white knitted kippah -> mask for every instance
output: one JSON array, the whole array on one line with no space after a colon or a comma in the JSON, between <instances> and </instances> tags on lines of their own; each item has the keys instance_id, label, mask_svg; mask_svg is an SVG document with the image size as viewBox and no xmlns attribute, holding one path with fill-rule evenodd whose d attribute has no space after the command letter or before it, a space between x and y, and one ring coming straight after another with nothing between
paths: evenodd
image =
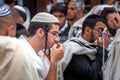
<instances>
[{"instance_id":1,"label":"white knitted kippah","mask_svg":"<svg viewBox=\"0 0 120 80\"><path fill-rule=\"evenodd\" d=\"M16 5L12 7L14 7L14 8L21 11L22 12L26 13L26 12L24 8L25 7L23 7L19 5Z\"/></svg>"},{"instance_id":2,"label":"white knitted kippah","mask_svg":"<svg viewBox=\"0 0 120 80\"><path fill-rule=\"evenodd\" d=\"M58 19L56 17L49 13L45 12L41 12L37 14L32 18L31 22L36 22L49 23L59 23Z\"/></svg>"},{"instance_id":3,"label":"white knitted kippah","mask_svg":"<svg viewBox=\"0 0 120 80\"><path fill-rule=\"evenodd\" d=\"M5 16L11 13L10 10L6 9L8 8L0 7L0 17Z\"/></svg>"}]
</instances>

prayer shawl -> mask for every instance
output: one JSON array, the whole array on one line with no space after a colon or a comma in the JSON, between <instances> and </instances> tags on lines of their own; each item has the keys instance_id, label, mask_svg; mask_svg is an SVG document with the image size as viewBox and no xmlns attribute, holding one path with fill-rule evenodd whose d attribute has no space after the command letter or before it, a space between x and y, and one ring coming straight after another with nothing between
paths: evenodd
<instances>
[{"instance_id":1,"label":"prayer shawl","mask_svg":"<svg viewBox=\"0 0 120 80\"><path fill-rule=\"evenodd\" d=\"M120 29L119 29L116 34L113 42L111 48L109 55L110 53L110 55L106 63L103 67L103 72L104 74L103 78L104 76L104 80L120 80Z\"/></svg>"},{"instance_id":2,"label":"prayer shawl","mask_svg":"<svg viewBox=\"0 0 120 80\"><path fill-rule=\"evenodd\" d=\"M86 41L82 38L81 37L79 38L74 38L76 37L72 38L68 40L64 43L65 47L65 51L64 56L60 62L59 64L61 64L61 67L59 67L60 71L58 72L62 74L60 74L61 76L61 78L63 78L63 73L67 66L71 60L74 53L75 54L80 55L85 54L92 60L94 60L96 57L96 55L95 55L97 51L96 48L94 48L90 46L92 44ZM88 47L82 46L79 44L75 42L74 41L80 42L78 41L80 41ZM64 79L59 79L59 80L63 80ZM61 71L62 69L62 73Z\"/></svg>"},{"instance_id":3,"label":"prayer shawl","mask_svg":"<svg viewBox=\"0 0 120 80\"><path fill-rule=\"evenodd\" d=\"M27 56L24 50L24 46L21 46L21 44L16 38L6 37L0 36L0 80L38 80L38 75L36 70L33 66L32 63L33 63L31 58L29 56L28 54Z\"/></svg>"}]
</instances>

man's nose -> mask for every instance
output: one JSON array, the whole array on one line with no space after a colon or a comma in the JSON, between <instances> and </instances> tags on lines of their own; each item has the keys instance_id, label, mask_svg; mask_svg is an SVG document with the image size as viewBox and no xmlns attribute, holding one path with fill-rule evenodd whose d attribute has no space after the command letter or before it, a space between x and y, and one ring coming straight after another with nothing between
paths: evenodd
<instances>
[{"instance_id":1,"label":"man's nose","mask_svg":"<svg viewBox=\"0 0 120 80\"><path fill-rule=\"evenodd\" d=\"M60 37L58 35L55 39L56 42L59 42L60 41Z\"/></svg>"}]
</instances>

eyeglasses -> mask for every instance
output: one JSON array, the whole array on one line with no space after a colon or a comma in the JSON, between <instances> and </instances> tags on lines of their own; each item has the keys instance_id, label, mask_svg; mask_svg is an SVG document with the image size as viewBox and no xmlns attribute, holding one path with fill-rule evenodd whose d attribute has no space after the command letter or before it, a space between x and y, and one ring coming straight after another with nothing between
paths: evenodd
<instances>
[{"instance_id":1,"label":"eyeglasses","mask_svg":"<svg viewBox=\"0 0 120 80\"><path fill-rule=\"evenodd\" d=\"M93 30L98 31L96 32L102 33L104 29L104 28L97 29L93 28Z\"/></svg>"},{"instance_id":2,"label":"eyeglasses","mask_svg":"<svg viewBox=\"0 0 120 80\"><path fill-rule=\"evenodd\" d=\"M50 33L54 36L60 39L59 34L58 36L58 32L50 32L49 30L49 34Z\"/></svg>"}]
</instances>

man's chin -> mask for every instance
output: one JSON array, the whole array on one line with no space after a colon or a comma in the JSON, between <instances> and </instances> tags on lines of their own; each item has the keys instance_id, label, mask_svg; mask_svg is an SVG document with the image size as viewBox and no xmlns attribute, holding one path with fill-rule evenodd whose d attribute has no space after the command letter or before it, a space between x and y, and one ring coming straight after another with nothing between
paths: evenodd
<instances>
[{"instance_id":1,"label":"man's chin","mask_svg":"<svg viewBox=\"0 0 120 80\"><path fill-rule=\"evenodd\" d=\"M68 18L68 21L73 21L75 19L71 18Z\"/></svg>"},{"instance_id":2,"label":"man's chin","mask_svg":"<svg viewBox=\"0 0 120 80\"><path fill-rule=\"evenodd\" d=\"M50 46L48 46L48 48L52 48L54 46L52 45Z\"/></svg>"}]
</instances>

